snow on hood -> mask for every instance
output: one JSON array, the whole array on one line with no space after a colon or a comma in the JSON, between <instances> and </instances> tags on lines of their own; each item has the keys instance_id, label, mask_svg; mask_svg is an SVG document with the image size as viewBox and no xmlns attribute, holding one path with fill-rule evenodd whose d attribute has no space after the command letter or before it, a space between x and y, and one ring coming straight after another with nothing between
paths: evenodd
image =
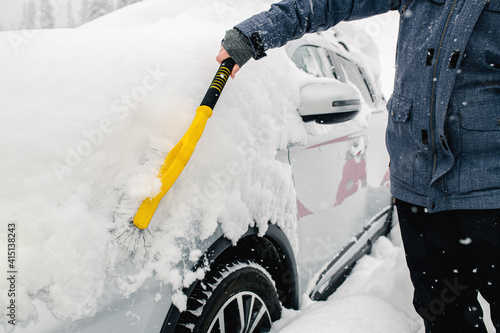
<instances>
[{"instance_id":1,"label":"snow on hood","mask_svg":"<svg viewBox=\"0 0 500 333\"><path fill-rule=\"evenodd\" d=\"M0 150L2 154L1 170L0 209L4 223L10 221L16 224L19 280L17 298L24 308L17 313L17 323L23 325L38 318L33 299L42 299L56 317L63 320L76 320L93 315L106 282L116 283L125 296L138 289L146 278L153 277L177 290L192 282L184 279L186 272L175 267L186 251L200 255L195 241L206 239L214 233L219 222L225 235L235 242L255 222L263 233L269 221L279 224L288 234L293 235L296 219L295 195L289 166L275 160L276 150L285 148L289 142L305 142L306 131L297 111L299 86L294 83L298 74L282 50L275 50L257 64L252 61L241 70L236 79L229 82L188 165L162 203L149 228L154 236L149 239L149 256L134 260L135 267L133 275L121 276L117 267L130 258L130 249L117 243L117 235L127 227L127 222L143 199L158 190L157 172L167 153L181 137L194 117L194 113L218 67L214 59L225 31L239 20L268 7L270 1L193 1L180 3L176 0L150 0L125 8L78 29L0 32ZM123 208L124 197L130 216L116 214L117 207ZM7 231L3 227L0 237L1 246L6 247ZM0 284L0 293L6 295L6 280ZM2 323L8 322L1 312Z\"/></svg>"}]
</instances>

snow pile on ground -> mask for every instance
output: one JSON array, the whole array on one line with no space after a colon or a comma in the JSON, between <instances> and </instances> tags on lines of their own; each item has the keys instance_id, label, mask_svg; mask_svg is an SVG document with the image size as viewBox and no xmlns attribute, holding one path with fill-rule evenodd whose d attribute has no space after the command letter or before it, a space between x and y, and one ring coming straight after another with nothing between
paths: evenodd
<instances>
[{"instance_id":1,"label":"snow pile on ground","mask_svg":"<svg viewBox=\"0 0 500 333\"><path fill-rule=\"evenodd\" d=\"M314 303L301 312L302 313L283 329L275 331L283 333L304 332L347 333L409 333L416 332L418 326L403 312L399 310L387 301L374 296L362 295L353 295L353 296L337 299L334 301L328 301L324 304L320 303Z\"/></svg>"},{"instance_id":2,"label":"snow pile on ground","mask_svg":"<svg viewBox=\"0 0 500 333\"><path fill-rule=\"evenodd\" d=\"M410 333L422 332L423 324L412 306L412 296L413 290L406 265L398 228L396 225L388 238L382 237L374 244L371 254L360 259L343 285L325 302L314 302L304 296L302 308L298 311L285 310L282 319L275 323L272 332L289 333L301 332L334 333Z\"/></svg>"},{"instance_id":3,"label":"snow pile on ground","mask_svg":"<svg viewBox=\"0 0 500 333\"><path fill-rule=\"evenodd\" d=\"M148 0L133 6L144 14L132 14L132 8L124 8L123 17L114 12L108 20L99 20L81 29L0 33L0 148L2 155L0 170L0 209L4 221L14 221L17 226L19 278L17 322L22 325L38 317L32 299L42 299L58 319L74 320L93 315L106 280L115 280L125 296L138 289L146 278L153 276L178 290L195 278L188 272L175 266L178 261L196 260L197 256L183 257L184 253L195 253L194 243L212 236L219 220L225 234L235 242L255 221L264 233L268 221L279 224L291 235L295 229L296 206L290 168L274 159L277 149L284 149L289 142L304 142L306 135L304 125L296 112L299 87L293 84L298 71L289 66L284 50L273 51L256 66L251 62L240 71L237 81L230 81L190 162L164 201L150 225L149 256L137 260L134 274L121 278L115 269L131 255L127 246L118 246L117 237L127 226L127 221L144 198L155 194L158 189L157 173L167 153L185 132L218 66L214 59L226 29L245 17L268 7L271 1L207 1ZM0 245L5 248L6 230L0 230ZM6 279L0 283L0 294L6 295ZM114 214L117 206L123 209L121 216ZM5 323L5 312L1 312L0 319ZM272 196L278 192L288 196Z\"/></svg>"},{"instance_id":4,"label":"snow pile on ground","mask_svg":"<svg viewBox=\"0 0 500 333\"><path fill-rule=\"evenodd\" d=\"M412 306L413 290L408 269L406 265L404 250L398 224L387 237L380 237L373 245L372 252L359 260L348 278L326 302L315 302L306 297L303 298L301 309L297 311L285 309L280 320L275 323L271 333L300 333L304 332L327 333L425 333L423 321ZM484 319L488 332L495 332L490 315L490 308L488 303L480 296L479 300L485 314Z\"/></svg>"}]
</instances>

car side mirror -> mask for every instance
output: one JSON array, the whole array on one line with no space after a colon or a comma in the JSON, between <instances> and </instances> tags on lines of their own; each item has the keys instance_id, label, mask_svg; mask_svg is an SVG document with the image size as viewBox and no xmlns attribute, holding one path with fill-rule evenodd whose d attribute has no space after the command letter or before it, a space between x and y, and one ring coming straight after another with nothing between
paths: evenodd
<instances>
[{"instance_id":1,"label":"car side mirror","mask_svg":"<svg viewBox=\"0 0 500 333\"><path fill-rule=\"evenodd\" d=\"M302 104L299 113L305 122L314 121L321 124L328 124L344 122L352 119L358 114L361 109L361 99L357 90L351 85L335 80L311 83L304 85L300 92Z\"/></svg>"}]
</instances>

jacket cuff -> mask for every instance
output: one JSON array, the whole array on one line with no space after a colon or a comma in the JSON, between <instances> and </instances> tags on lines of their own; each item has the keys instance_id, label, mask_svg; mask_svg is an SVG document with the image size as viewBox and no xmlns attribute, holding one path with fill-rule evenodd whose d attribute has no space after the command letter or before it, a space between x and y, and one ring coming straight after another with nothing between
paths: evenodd
<instances>
[{"instance_id":1,"label":"jacket cuff","mask_svg":"<svg viewBox=\"0 0 500 333\"><path fill-rule=\"evenodd\" d=\"M237 29L233 27L233 29L227 31L225 36L222 42L222 45L227 52L240 67L244 65L250 58L259 59L265 56L264 47L262 42L260 38L256 32L250 36L250 40Z\"/></svg>"}]
</instances>

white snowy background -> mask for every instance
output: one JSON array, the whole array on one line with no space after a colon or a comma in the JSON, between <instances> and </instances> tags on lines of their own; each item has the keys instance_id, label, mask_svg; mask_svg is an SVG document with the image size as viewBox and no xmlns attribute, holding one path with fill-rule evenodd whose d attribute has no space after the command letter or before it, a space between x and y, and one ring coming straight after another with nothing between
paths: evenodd
<instances>
[{"instance_id":1,"label":"white snowy background","mask_svg":"<svg viewBox=\"0 0 500 333\"><path fill-rule=\"evenodd\" d=\"M298 86L293 84L300 73L286 65L287 57L281 50L270 51L268 58L247 64L229 84L197 148L197 152L179 179L183 186L174 186L161 213L170 218L168 226L152 222L151 258L136 263L141 269L135 275L120 276L117 268L129 254L128 249L116 243L116 239L126 218L114 214L123 194L127 194L130 205L124 214L132 214L141 200L158 189L156 174L163 157L181 136L192 119L192 114L218 66L214 59L226 29L254 13L267 9L272 1L202 0L148 0L120 10L77 29L14 31L0 33L0 207L3 225L15 220L18 234L18 332L31 321L43 320L33 300L41 299L57 319L76 320L93 315L106 280L115 280L124 296L133 293L151 275L178 290L197 277L189 271L180 271L174 266L185 250L191 251L191 261L200 257L192 242L182 243L182 239L205 239L213 233L219 220L226 235L235 241L254 221L264 230L269 219L290 233L294 233L294 193L289 169L274 160L276 150L292 142L305 142L306 130L296 112ZM397 226L388 238L383 237L376 242L372 253L360 260L349 278L327 302L313 302L304 298L300 311L284 310L283 317L274 327L273 332L395 332L421 332L421 323L411 305L412 289ZM380 73L385 97L389 97L392 86L394 53L398 14L386 15L353 24L353 43L381 59ZM232 180L222 180L224 188L208 199L199 194L207 183L207 175L219 175L227 166L228 159L241 170ZM5 308L7 281L0 279L0 308ZM279 202L267 200L277 191L290 193ZM6 249L6 227L0 230L0 248ZM263 130L273 132L272 138L262 141ZM4 329L9 329L3 310L0 317ZM156 147L157 151L145 156L148 147ZM182 307L183 297L178 293L177 304ZM204 220L201 225L185 222Z\"/></svg>"}]
</instances>

